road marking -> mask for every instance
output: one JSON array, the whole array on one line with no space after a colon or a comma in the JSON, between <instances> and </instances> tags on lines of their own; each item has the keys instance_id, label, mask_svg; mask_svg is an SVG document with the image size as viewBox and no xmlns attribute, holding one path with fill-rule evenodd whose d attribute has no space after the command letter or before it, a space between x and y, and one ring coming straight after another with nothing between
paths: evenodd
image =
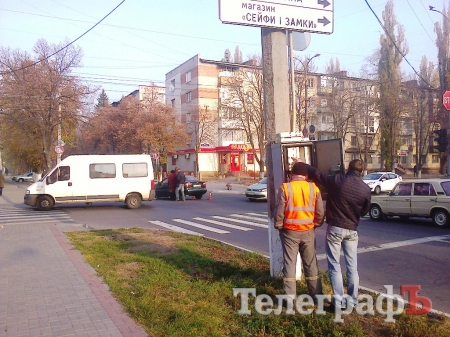
<instances>
[{"instance_id":1,"label":"road marking","mask_svg":"<svg viewBox=\"0 0 450 337\"><path fill-rule=\"evenodd\" d=\"M396 248L411 245L419 244L427 242L436 241L446 240L450 239L450 235L445 235L443 236L434 236L408 240L393 242L382 244L375 246L370 246L366 247L358 248L358 254L377 251ZM317 254L317 260L322 260L326 259L326 254ZM341 252L341 256L343 256L343 252Z\"/></svg>"},{"instance_id":2,"label":"road marking","mask_svg":"<svg viewBox=\"0 0 450 337\"><path fill-rule=\"evenodd\" d=\"M267 212L263 212L261 213L247 213L245 214L259 217L263 217L267 218L268 216Z\"/></svg>"},{"instance_id":3,"label":"road marking","mask_svg":"<svg viewBox=\"0 0 450 337\"><path fill-rule=\"evenodd\" d=\"M209 231L214 232L220 234L226 234L230 233L230 232L208 226L203 225L193 222L181 219L171 219L174 221L189 225L194 227Z\"/></svg>"},{"instance_id":4,"label":"road marking","mask_svg":"<svg viewBox=\"0 0 450 337\"><path fill-rule=\"evenodd\" d=\"M244 227L226 223L217 221L210 219L197 217L192 219L197 220L208 222L219 226L221 226L231 228L243 231L251 231L254 229L250 228Z\"/></svg>"},{"instance_id":5,"label":"road marking","mask_svg":"<svg viewBox=\"0 0 450 337\"><path fill-rule=\"evenodd\" d=\"M266 218L250 216L237 214L230 214L231 217L237 217L239 218L251 220L263 222L267 223L268 221L267 216Z\"/></svg>"},{"instance_id":6,"label":"road marking","mask_svg":"<svg viewBox=\"0 0 450 337\"><path fill-rule=\"evenodd\" d=\"M191 235L201 236L205 236L203 234L192 231L176 226L160 221L148 221L148 222L162 227L173 231Z\"/></svg>"},{"instance_id":7,"label":"road marking","mask_svg":"<svg viewBox=\"0 0 450 337\"><path fill-rule=\"evenodd\" d=\"M64 212L62 211L38 212L31 210L22 209L14 208L2 208L0 211L0 223L4 225L21 225L51 223L73 223L73 219Z\"/></svg>"},{"instance_id":8,"label":"road marking","mask_svg":"<svg viewBox=\"0 0 450 337\"><path fill-rule=\"evenodd\" d=\"M268 226L269 225L264 225L257 223L247 221L236 219L219 216L212 216L212 218L214 218L222 220L226 220L239 223L248 225L263 228L267 228Z\"/></svg>"}]
</instances>

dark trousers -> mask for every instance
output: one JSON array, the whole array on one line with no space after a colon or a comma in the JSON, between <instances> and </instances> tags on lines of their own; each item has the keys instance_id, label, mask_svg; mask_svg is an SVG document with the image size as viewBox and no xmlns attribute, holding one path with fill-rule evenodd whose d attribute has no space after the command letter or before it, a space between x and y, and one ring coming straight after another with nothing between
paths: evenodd
<instances>
[{"instance_id":1,"label":"dark trousers","mask_svg":"<svg viewBox=\"0 0 450 337\"><path fill-rule=\"evenodd\" d=\"M296 297L296 272L297 254L300 253L304 273L309 294L314 300L316 295L323 294L322 287L316 255L316 246L314 229L306 231L296 231L285 229L281 229L280 234L281 242L283 250L284 266L283 276L284 289L285 293Z\"/></svg>"},{"instance_id":2,"label":"dark trousers","mask_svg":"<svg viewBox=\"0 0 450 337\"><path fill-rule=\"evenodd\" d=\"M0 197L2 194L3 187L0 187Z\"/></svg>"}]
</instances>

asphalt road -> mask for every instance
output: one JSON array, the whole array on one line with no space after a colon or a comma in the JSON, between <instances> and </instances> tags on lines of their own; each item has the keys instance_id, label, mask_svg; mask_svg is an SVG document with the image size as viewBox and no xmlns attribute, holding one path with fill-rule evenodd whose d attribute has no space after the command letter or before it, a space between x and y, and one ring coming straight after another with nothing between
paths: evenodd
<instances>
[{"instance_id":1,"label":"asphalt road","mask_svg":"<svg viewBox=\"0 0 450 337\"><path fill-rule=\"evenodd\" d=\"M212 200L208 200L206 195L200 200L188 198L184 203L166 200L158 200L151 202L144 202L140 209L130 210L120 203L107 203L103 204L59 206L55 207L55 211L64 211L74 222L96 229L109 229L129 227L138 227L159 229L186 230L194 234L202 235L260 253L268 256L267 202L249 202L243 194L246 186L234 186L232 191L225 190L225 183L210 183L208 189L213 192ZM359 228L359 264L360 282L362 286L385 293L384 285L393 285L394 293L400 294L400 285L418 285L422 288L417 295L429 297L432 301L433 308L450 314L450 228L437 228L432 226L431 220L423 219L411 219L407 221L393 220L385 222L375 222L366 217L361 220ZM321 271L327 269L324 246L325 242L326 225L316 229L318 259ZM19 207L28 208L24 204Z\"/></svg>"}]
</instances>

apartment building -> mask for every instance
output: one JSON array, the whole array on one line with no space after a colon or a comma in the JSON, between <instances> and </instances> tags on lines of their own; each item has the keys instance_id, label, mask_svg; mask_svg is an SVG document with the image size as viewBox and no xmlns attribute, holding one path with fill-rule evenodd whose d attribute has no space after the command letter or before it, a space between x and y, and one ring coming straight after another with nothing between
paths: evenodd
<instances>
[{"instance_id":1,"label":"apartment building","mask_svg":"<svg viewBox=\"0 0 450 337\"><path fill-rule=\"evenodd\" d=\"M166 103L176 109L182 124L191 135L191 141L168 155L168 170L178 166L186 171L199 172L203 177L261 171L255 158L261 152L258 146L252 146L248 134L236 122L236 116L243 112L242 103L234 103L230 96L230 81L238 71L249 74L258 67L252 61L240 64L202 59L198 54L167 73L165 81ZM295 72L296 94L295 106L299 131L314 125L314 133L310 135L316 140L340 138L344 139L345 164L356 158L364 159L367 171L386 170L381 161L380 144L381 124L379 109L379 89L376 82L348 76L346 70L331 74ZM430 93L421 99L411 100L409 96L420 88L411 89L411 83L403 85L402 94L406 102L411 102L400 115L395 132L396 153L395 160L397 169L401 172L411 171L417 161L418 152L422 156L422 171L436 173L443 167L441 155L432 151L433 142L432 131L440 126L436 119L437 103L435 93ZM426 131L418 138L418 122L425 126ZM414 112L421 109L425 117L419 121ZM248 86L242 79L242 87ZM420 151L417 143L420 137Z\"/></svg>"}]
</instances>

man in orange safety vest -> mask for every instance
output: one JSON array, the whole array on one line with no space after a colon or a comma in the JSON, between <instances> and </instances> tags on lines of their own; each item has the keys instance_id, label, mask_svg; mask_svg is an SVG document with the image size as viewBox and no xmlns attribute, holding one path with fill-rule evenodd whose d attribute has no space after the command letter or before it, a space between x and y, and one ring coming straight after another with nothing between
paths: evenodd
<instances>
[{"instance_id":1,"label":"man in orange safety vest","mask_svg":"<svg viewBox=\"0 0 450 337\"><path fill-rule=\"evenodd\" d=\"M307 181L307 169L299 163L295 163L292 169L292 177L291 181L287 183L283 183L279 190L274 221L276 228L280 230L280 237L282 245L284 262L283 277L284 291L292 300L296 300L296 266L298 253L300 253L307 286L309 294L316 303L316 295L323 295L322 287L316 255L315 234L314 229L322 225L324 221L324 208L322 198L319 189L313 182Z\"/></svg>"}]
</instances>

